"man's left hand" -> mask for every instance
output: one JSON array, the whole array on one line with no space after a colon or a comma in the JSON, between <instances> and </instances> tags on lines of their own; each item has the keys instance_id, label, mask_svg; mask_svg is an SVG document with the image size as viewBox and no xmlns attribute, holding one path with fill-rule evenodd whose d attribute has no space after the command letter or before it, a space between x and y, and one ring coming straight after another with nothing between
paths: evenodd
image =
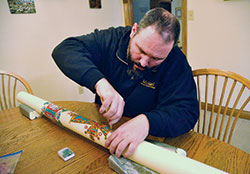
<instances>
[{"instance_id":1,"label":"man's left hand","mask_svg":"<svg viewBox=\"0 0 250 174\"><path fill-rule=\"evenodd\" d=\"M105 147L109 148L111 154L115 153L117 157L121 157L122 152L124 157L127 157L132 155L136 148L147 136L149 132L149 123L147 117L143 114L141 114L137 116L121 125L120 127L115 130L107 140L105 144ZM126 153L123 153L125 149L126 149Z\"/></svg>"}]
</instances>

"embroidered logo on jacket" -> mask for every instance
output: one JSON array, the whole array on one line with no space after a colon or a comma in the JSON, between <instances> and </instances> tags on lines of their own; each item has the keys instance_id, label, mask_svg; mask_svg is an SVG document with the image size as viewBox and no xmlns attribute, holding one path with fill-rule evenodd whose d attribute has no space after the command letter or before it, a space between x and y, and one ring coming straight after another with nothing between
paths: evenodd
<instances>
[{"instance_id":1,"label":"embroidered logo on jacket","mask_svg":"<svg viewBox=\"0 0 250 174\"><path fill-rule=\"evenodd\" d=\"M142 85L150 88L155 89L155 82L149 82L145 80L144 79L141 83Z\"/></svg>"}]
</instances>

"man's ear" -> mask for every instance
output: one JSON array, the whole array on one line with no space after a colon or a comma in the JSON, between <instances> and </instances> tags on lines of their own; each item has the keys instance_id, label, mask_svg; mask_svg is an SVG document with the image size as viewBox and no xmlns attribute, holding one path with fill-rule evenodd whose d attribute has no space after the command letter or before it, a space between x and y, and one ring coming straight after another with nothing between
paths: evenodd
<instances>
[{"instance_id":1,"label":"man's ear","mask_svg":"<svg viewBox=\"0 0 250 174\"><path fill-rule=\"evenodd\" d=\"M138 24L136 23L134 23L132 29L131 28L130 38L132 38L136 33L138 28Z\"/></svg>"}]
</instances>

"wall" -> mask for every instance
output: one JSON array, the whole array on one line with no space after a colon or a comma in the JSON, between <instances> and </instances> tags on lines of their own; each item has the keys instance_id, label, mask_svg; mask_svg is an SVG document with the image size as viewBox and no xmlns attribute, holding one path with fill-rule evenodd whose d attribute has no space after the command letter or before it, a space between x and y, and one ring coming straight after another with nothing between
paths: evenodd
<instances>
[{"instance_id":1,"label":"wall","mask_svg":"<svg viewBox=\"0 0 250 174\"><path fill-rule=\"evenodd\" d=\"M190 63L194 69L207 67L228 70L235 72L249 79L250 79L250 29L250 0L234 0L230 1L218 0L188 0L188 11L194 10L194 21L188 21L188 58Z\"/></svg>"},{"instance_id":2,"label":"wall","mask_svg":"<svg viewBox=\"0 0 250 174\"><path fill-rule=\"evenodd\" d=\"M87 0L35 0L36 14L10 14L7 0L0 0L0 69L15 72L24 77L31 85L35 95L51 101L60 100L70 100L93 101L93 94L85 89L83 95L79 95L78 90L78 85L63 75L57 67L51 57L51 53L54 47L66 37L80 35L88 33L92 31L96 28L107 28L111 26L116 26L123 25L122 6L122 1L118 0L113 1L107 0L102 0L102 9L90 9Z\"/></svg>"}]
</instances>

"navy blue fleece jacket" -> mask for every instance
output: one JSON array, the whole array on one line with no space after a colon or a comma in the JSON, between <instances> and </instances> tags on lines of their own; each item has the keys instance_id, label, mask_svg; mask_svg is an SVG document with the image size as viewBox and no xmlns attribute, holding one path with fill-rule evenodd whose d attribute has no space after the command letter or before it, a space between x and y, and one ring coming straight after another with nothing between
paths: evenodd
<instances>
[{"instance_id":1,"label":"navy blue fleece jacket","mask_svg":"<svg viewBox=\"0 0 250 174\"><path fill-rule=\"evenodd\" d=\"M131 27L119 27L103 30L96 30L90 34L77 37L68 38L58 45L53 51L52 56L58 66L64 74L77 83L88 88L95 93L94 87L97 81L105 77L110 83L125 100L124 116L133 117L143 113L147 116L150 126L149 133L154 136L167 137L174 137L185 133L192 129L197 121L199 113L199 109L197 99L196 86L192 74L192 70L187 61L186 57L177 46L173 48L168 56L161 65L154 68L141 79L131 79L127 72L129 64L127 60L127 50L129 42ZM96 103L101 104L99 97L96 95Z\"/></svg>"}]
</instances>

